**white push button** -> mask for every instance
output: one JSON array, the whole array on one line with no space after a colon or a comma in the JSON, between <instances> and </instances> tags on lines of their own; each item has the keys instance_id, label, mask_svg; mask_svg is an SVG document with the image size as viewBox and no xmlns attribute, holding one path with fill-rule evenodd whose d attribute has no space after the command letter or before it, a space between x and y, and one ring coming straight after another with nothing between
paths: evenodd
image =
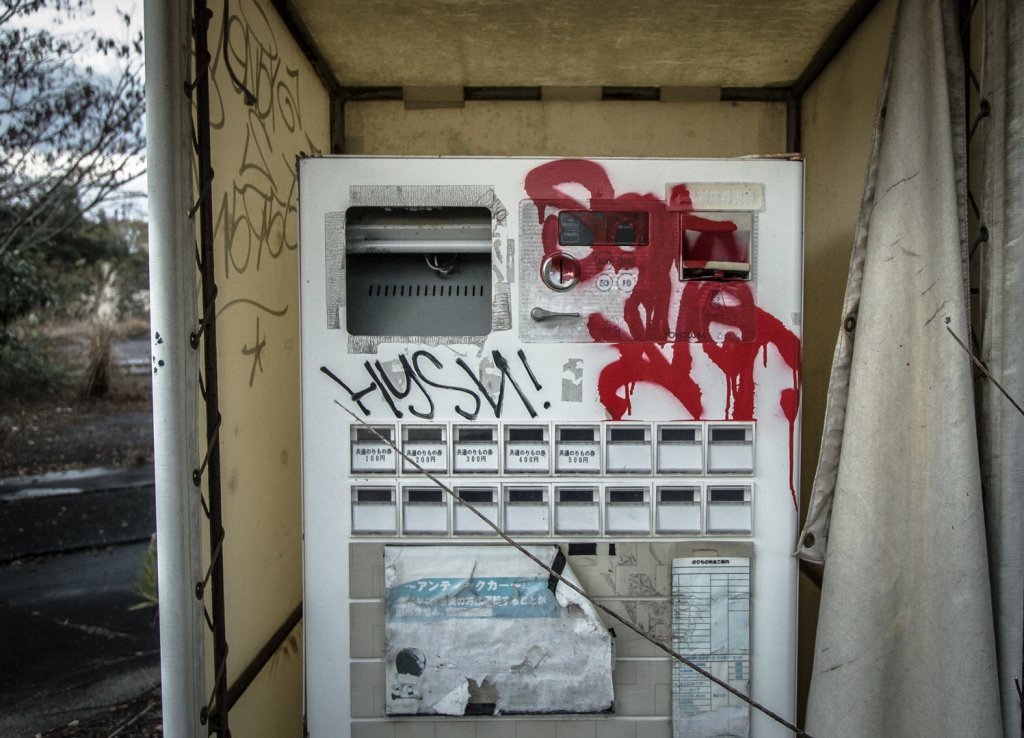
<instances>
[{"instance_id":1,"label":"white push button","mask_svg":"<svg viewBox=\"0 0 1024 738\"><path fill-rule=\"evenodd\" d=\"M651 430L649 426L637 425L607 426L606 459L606 470L608 474L621 473L650 473L652 468L652 455Z\"/></svg>"},{"instance_id":2,"label":"white push button","mask_svg":"<svg viewBox=\"0 0 1024 738\"><path fill-rule=\"evenodd\" d=\"M445 498L446 494L443 490L436 487L407 487L403 489L403 502L402 521L403 533L407 535L446 535L448 531L448 506Z\"/></svg>"},{"instance_id":3,"label":"white push button","mask_svg":"<svg viewBox=\"0 0 1024 738\"><path fill-rule=\"evenodd\" d=\"M561 426L556 429L555 469L557 473L579 473L600 474L601 460L599 432L598 426Z\"/></svg>"},{"instance_id":4,"label":"white push button","mask_svg":"<svg viewBox=\"0 0 1024 738\"><path fill-rule=\"evenodd\" d=\"M454 430L454 460L453 464L455 473L488 473L497 474L499 469L498 445L496 436L497 430L495 426L456 426Z\"/></svg>"},{"instance_id":5,"label":"white push button","mask_svg":"<svg viewBox=\"0 0 1024 738\"><path fill-rule=\"evenodd\" d=\"M752 525L751 506L751 487L711 486L708 489L707 514L707 530L709 534L717 533L750 534Z\"/></svg>"},{"instance_id":6,"label":"white push button","mask_svg":"<svg viewBox=\"0 0 1024 738\"><path fill-rule=\"evenodd\" d=\"M458 487L455 491L459 498L470 504L494 524L498 525L498 512L497 489L492 487ZM496 535L494 530L463 504L454 502L454 532L458 535Z\"/></svg>"},{"instance_id":7,"label":"white push button","mask_svg":"<svg viewBox=\"0 0 1024 738\"><path fill-rule=\"evenodd\" d=\"M713 425L709 427L708 458L708 473L753 473L754 467L753 425L748 424L733 424L729 425Z\"/></svg>"},{"instance_id":8,"label":"white push button","mask_svg":"<svg viewBox=\"0 0 1024 738\"><path fill-rule=\"evenodd\" d=\"M375 426L371 429L366 427L352 426L351 431L351 470L353 474L368 473L395 473L397 455L392 447L378 437L378 434L390 442L394 442L394 428L389 426Z\"/></svg>"},{"instance_id":9,"label":"white push button","mask_svg":"<svg viewBox=\"0 0 1024 738\"><path fill-rule=\"evenodd\" d=\"M357 534L394 534L397 530L397 509L394 487L353 487L352 492L352 533Z\"/></svg>"},{"instance_id":10,"label":"white push button","mask_svg":"<svg viewBox=\"0 0 1024 738\"><path fill-rule=\"evenodd\" d=\"M699 487L691 486L689 487L659 487L657 491L656 514L656 532L661 533L669 533L698 535L701 530L701 492Z\"/></svg>"},{"instance_id":11,"label":"white push button","mask_svg":"<svg viewBox=\"0 0 1024 738\"><path fill-rule=\"evenodd\" d=\"M555 514L555 529L557 533L599 533L599 506L597 489L593 487L557 487L556 491Z\"/></svg>"},{"instance_id":12,"label":"white push button","mask_svg":"<svg viewBox=\"0 0 1024 738\"><path fill-rule=\"evenodd\" d=\"M606 491L605 516L605 533L637 534L648 535L650 531L650 489L642 487L608 487Z\"/></svg>"},{"instance_id":13,"label":"white push button","mask_svg":"<svg viewBox=\"0 0 1024 738\"><path fill-rule=\"evenodd\" d=\"M446 434L446 428L440 424L436 426L414 426L402 427L402 447L404 454L414 461L426 471L443 474L447 472L448 464L448 450ZM419 471L409 460L402 458L403 472L410 473Z\"/></svg>"},{"instance_id":14,"label":"white push button","mask_svg":"<svg viewBox=\"0 0 1024 738\"><path fill-rule=\"evenodd\" d=\"M546 535L550 529L548 495L547 488L538 486L511 486L505 488L504 528L509 533Z\"/></svg>"},{"instance_id":15,"label":"white push button","mask_svg":"<svg viewBox=\"0 0 1024 738\"><path fill-rule=\"evenodd\" d=\"M702 427L698 425L662 425L658 427L657 450L657 473L662 474L700 474L703 470L703 456Z\"/></svg>"},{"instance_id":16,"label":"white push button","mask_svg":"<svg viewBox=\"0 0 1024 738\"><path fill-rule=\"evenodd\" d=\"M513 473L526 473L547 474L549 470L549 449L548 428L544 426L505 427L505 460L504 467L506 472Z\"/></svg>"}]
</instances>

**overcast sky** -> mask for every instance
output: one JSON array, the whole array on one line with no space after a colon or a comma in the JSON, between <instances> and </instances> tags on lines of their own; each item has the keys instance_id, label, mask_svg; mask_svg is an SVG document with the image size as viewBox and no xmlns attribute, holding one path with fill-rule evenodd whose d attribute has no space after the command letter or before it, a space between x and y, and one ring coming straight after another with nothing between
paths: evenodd
<instances>
[{"instance_id":1,"label":"overcast sky","mask_svg":"<svg viewBox=\"0 0 1024 738\"><path fill-rule=\"evenodd\" d=\"M143 0L92 0L92 7L71 17L48 9L24 19L23 24L30 29L46 29L56 35L82 35L94 30L119 40L129 40L143 28ZM115 72L118 65L114 56L104 56L88 46L77 55L76 63L83 67L91 66L96 73L103 74ZM129 185L129 191L138 195L130 200L138 214L146 215L147 211L146 188L148 183L144 174ZM131 19L131 28L126 28L117 10L127 12ZM120 203L115 201L107 207L108 213L114 205L120 211Z\"/></svg>"}]
</instances>

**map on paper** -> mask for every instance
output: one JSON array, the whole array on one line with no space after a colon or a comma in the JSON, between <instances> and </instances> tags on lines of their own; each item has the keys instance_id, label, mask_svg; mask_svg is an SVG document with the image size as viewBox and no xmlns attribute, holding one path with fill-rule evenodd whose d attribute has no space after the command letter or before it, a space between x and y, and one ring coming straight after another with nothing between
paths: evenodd
<instances>
[{"instance_id":1,"label":"map on paper","mask_svg":"<svg viewBox=\"0 0 1024 738\"><path fill-rule=\"evenodd\" d=\"M672 560L672 648L692 660L695 664L744 693L749 695L750 665L749 629L750 623L750 560L746 557L715 557L711 558L678 558ZM750 712L747 704L682 663L677 662L672 666L673 738L717 738L723 736L749 737Z\"/></svg>"}]
</instances>

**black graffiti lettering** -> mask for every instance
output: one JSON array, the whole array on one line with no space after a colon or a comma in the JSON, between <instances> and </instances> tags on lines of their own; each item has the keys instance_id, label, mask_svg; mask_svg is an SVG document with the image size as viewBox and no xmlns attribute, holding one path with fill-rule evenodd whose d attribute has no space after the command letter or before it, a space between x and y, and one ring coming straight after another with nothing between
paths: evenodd
<instances>
[{"instance_id":1,"label":"black graffiti lettering","mask_svg":"<svg viewBox=\"0 0 1024 738\"><path fill-rule=\"evenodd\" d=\"M522 349L518 349L517 354L535 388L538 391L542 390L542 386L537 379L527 361L526 356Z\"/></svg>"},{"instance_id":2,"label":"black graffiti lettering","mask_svg":"<svg viewBox=\"0 0 1024 738\"><path fill-rule=\"evenodd\" d=\"M361 398L378 388L376 383L373 383L368 387L358 392L354 392L339 378L325 366L321 366L320 370L342 387L345 391L349 393L351 400L356 403L362 412L367 416L371 415L371 411L361 402Z\"/></svg>"},{"instance_id":3,"label":"black graffiti lettering","mask_svg":"<svg viewBox=\"0 0 1024 738\"><path fill-rule=\"evenodd\" d=\"M388 391L375 373L369 361L365 361L364 367L374 382L381 390L382 395L395 417L401 419L404 415L395 405Z\"/></svg>"},{"instance_id":4,"label":"black graffiti lettering","mask_svg":"<svg viewBox=\"0 0 1024 738\"><path fill-rule=\"evenodd\" d=\"M512 376L510 372L509 364L499 351L493 349L492 357L496 365L502 374L502 385L507 377L529 413L531 418L537 417L537 413L528 399L518 384ZM521 350L519 354L525 365L525 359ZM527 366L527 370L532 378L532 374Z\"/></svg>"},{"instance_id":5,"label":"black graffiti lettering","mask_svg":"<svg viewBox=\"0 0 1024 738\"><path fill-rule=\"evenodd\" d=\"M457 404L454 409L456 413L468 420L475 420L479 414L481 403L479 396L471 390L461 387L447 385L438 383L428 379L418 364L420 358L425 357L434 365L436 369L442 369L443 365L438 359L428 352L424 350L420 350L413 354L412 359L412 363L416 372L425 383L433 387L440 389L445 389L465 393L471 396L475 402L475 410L471 413L467 413Z\"/></svg>"},{"instance_id":6,"label":"black graffiti lettering","mask_svg":"<svg viewBox=\"0 0 1024 738\"><path fill-rule=\"evenodd\" d=\"M521 389L510 374L507 360L495 349L492 354L495 364L501 373L497 400L492 399L480 380L461 357L455 361L471 378L492 408L496 418L500 418L502 413L506 378L510 381L531 417L538 417L532 405L524 395Z\"/></svg>"},{"instance_id":7,"label":"black graffiti lettering","mask_svg":"<svg viewBox=\"0 0 1024 738\"><path fill-rule=\"evenodd\" d=\"M408 406L409 411L414 415L422 419L433 419L435 411L433 400L426 391L404 354L399 354L398 358L402 366L405 377L405 389L401 392L394 386L381 365L379 360L375 361L375 366L382 382L391 393L398 399L404 399L410 394L413 384L419 388L430 405L430 409L426 414L415 409L410 402Z\"/></svg>"}]
</instances>

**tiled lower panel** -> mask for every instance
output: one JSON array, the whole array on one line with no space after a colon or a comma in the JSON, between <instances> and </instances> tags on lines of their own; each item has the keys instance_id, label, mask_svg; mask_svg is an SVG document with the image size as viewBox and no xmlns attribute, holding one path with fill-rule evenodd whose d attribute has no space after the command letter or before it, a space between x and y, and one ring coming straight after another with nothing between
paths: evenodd
<instances>
[{"instance_id":1,"label":"tiled lower panel","mask_svg":"<svg viewBox=\"0 0 1024 738\"><path fill-rule=\"evenodd\" d=\"M450 719L443 722L418 720L383 723L375 722L355 722L351 723L353 738L671 738L671 723L668 719L645 720L611 717L584 720L508 719L493 721L458 719Z\"/></svg>"}]
</instances>

